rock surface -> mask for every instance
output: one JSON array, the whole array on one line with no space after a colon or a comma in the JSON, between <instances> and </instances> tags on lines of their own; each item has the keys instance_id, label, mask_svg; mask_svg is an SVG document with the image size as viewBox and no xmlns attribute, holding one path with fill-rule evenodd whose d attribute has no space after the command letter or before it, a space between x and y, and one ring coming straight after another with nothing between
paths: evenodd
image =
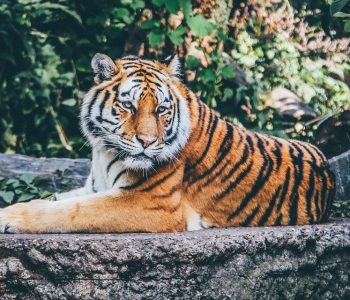
<instances>
[{"instance_id":1,"label":"rock surface","mask_svg":"<svg viewBox=\"0 0 350 300\"><path fill-rule=\"evenodd\" d=\"M4 154L0 153L0 176L7 178L17 178L24 174L31 174L44 181L42 186L52 192L67 190L83 186L90 171L90 160L86 159L47 158L36 158L23 155L13 154Z\"/></svg>"},{"instance_id":2,"label":"rock surface","mask_svg":"<svg viewBox=\"0 0 350 300\"><path fill-rule=\"evenodd\" d=\"M345 200L350 200L350 151L348 151L344 153L329 160L330 166L334 174L335 174L337 187L336 190L336 199Z\"/></svg>"},{"instance_id":3,"label":"rock surface","mask_svg":"<svg viewBox=\"0 0 350 300\"><path fill-rule=\"evenodd\" d=\"M350 221L342 220L330 224L295 227L211 229L195 232L172 234L48 235L5 235L0 237L0 299L7 299L253 299L350 299Z\"/></svg>"}]
</instances>

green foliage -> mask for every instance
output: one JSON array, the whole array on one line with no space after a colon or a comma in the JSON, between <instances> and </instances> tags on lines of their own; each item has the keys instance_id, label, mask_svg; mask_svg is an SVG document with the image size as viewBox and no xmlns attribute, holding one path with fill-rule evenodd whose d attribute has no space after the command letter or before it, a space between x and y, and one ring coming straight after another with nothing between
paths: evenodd
<instances>
[{"instance_id":1,"label":"green foliage","mask_svg":"<svg viewBox=\"0 0 350 300\"><path fill-rule=\"evenodd\" d=\"M332 213L334 217L350 217L350 201L348 200L338 200L334 202L332 208Z\"/></svg>"},{"instance_id":2,"label":"green foliage","mask_svg":"<svg viewBox=\"0 0 350 300\"><path fill-rule=\"evenodd\" d=\"M129 54L143 55L149 58L163 59L177 50L184 61L185 82L206 103L237 124L253 129L283 136L312 139L313 127L306 130L307 124L302 124L303 131L294 130L295 124L282 119L268 103L269 94L274 87L283 86L296 93L320 115L348 107L349 89L340 78L350 70L348 60L326 49L323 44L310 50L309 40L317 40L317 32L323 32L321 27L329 27L325 21L329 19L330 10L326 0L309 2L300 0L290 1L297 11L286 17L284 12L290 12L284 1L252 1L246 6L245 1L232 2L223 0L209 1L213 7L206 8L207 2L184 0L169 1L161 0L108 0L104 1L90 0L83 1L21 0L15 1L5 0L0 3L0 100L0 151L9 153L15 152L39 156L89 156L90 149L86 146L78 125L79 110L84 94L93 85L89 59L97 52L105 53L114 58ZM310 32L303 36L297 30L297 20L306 17ZM331 12L338 13L339 20L346 20L346 16L336 11L334 0ZM308 9L321 9L321 14L307 15ZM337 9L346 14L346 7L337 2ZM239 79L243 71L246 75L243 81ZM266 15L270 16L275 23L266 19ZM283 25L286 20L293 21ZM302 44L308 49L301 49Z\"/></svg>"},{"instance_id":3,"label":"green foliage","mask_svg":"<svg viewBox=\"0 0 350 300\"><path fill-rule=\"evenodd\" d=\"M33 176L28 174L24 174L18 179L8 179L0 178L0 205L1 207L21 202L27 202L34 199L43 199L52 195L48 192L38 187L41 183Z\"/></svg>"},{"instance_id":4,"label":"green foliage","mask_svg":"<svg viewBox=\"0 0 350 300\"><path fill-rule=\"evenodd\" d=\"M330 10L332 15L337 18L342 18L344 21L344 31L348 33L350 33L350 13L346 13L341 11L345 9L350 12L350 0L331 0L330 3Z\"/></svg>"}]
</instances>

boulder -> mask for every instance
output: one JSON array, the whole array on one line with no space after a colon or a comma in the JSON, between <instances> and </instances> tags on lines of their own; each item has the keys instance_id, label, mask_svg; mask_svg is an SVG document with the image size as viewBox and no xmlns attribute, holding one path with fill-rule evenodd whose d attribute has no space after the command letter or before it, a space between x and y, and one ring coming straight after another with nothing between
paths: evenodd
<instances>
[{"instance_id":1,"label":"boulder","mask_svg":"<svg viewBox=\"0 0 350 300\"><path fill-rule=\"evenodd\" d=\"M52 192L68 190L83 186L90 171L90 166L91 164L89 159L77 159L55 158L38 158L15 154L4 154L0 153L0 176L6 178L18 178L23 174L30 174L43 181L41 186Z\"/></svg>"}]
</instances>

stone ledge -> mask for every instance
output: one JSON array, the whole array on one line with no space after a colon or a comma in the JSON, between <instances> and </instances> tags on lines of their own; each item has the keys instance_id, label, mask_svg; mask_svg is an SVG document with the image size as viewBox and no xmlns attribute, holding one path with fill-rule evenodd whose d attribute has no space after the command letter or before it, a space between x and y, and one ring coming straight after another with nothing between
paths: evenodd
<instances>
[{"instance_id":1,"label":"stone ledge","mask_svg":"<svg viewBox=\"0 0 350 300\"><path fill-rule=\"evenodd\" d=\"M155 234L43 235L5 235L0 237L0 299L177 299L295 299L350 299L350 220L345 219L322 225L291 227L241 228L217 229L171 234Z\"/></svg>"}]
</instances>

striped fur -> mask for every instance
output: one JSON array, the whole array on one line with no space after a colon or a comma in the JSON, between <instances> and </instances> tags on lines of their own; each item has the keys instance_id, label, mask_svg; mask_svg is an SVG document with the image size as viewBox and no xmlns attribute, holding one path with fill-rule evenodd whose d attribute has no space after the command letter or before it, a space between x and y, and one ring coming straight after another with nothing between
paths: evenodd
<instances>
[{"instance_id":1,"label":"striped fur","mask_svg":"<svg viewBox=\"0 0 350 300\"><path fill-rule=\"evenodd\" d=\"M324 156L315 146L295 140L286 140L268 136L238 128L220 118L218 114L203 103L178 79L179 64L176 57L165 63L129 56L113 62L106 56L98 54L92 62L96 84L86 95L81 111L82 129L94 149L91 173L84 188L60 194L58 202L34 201L9 207L0 211L0 230L8 232L158 232L193 230L211 227L294 225L319 223L327 220L334 195L335 181Z\"/></svg>"}]
</instances>

